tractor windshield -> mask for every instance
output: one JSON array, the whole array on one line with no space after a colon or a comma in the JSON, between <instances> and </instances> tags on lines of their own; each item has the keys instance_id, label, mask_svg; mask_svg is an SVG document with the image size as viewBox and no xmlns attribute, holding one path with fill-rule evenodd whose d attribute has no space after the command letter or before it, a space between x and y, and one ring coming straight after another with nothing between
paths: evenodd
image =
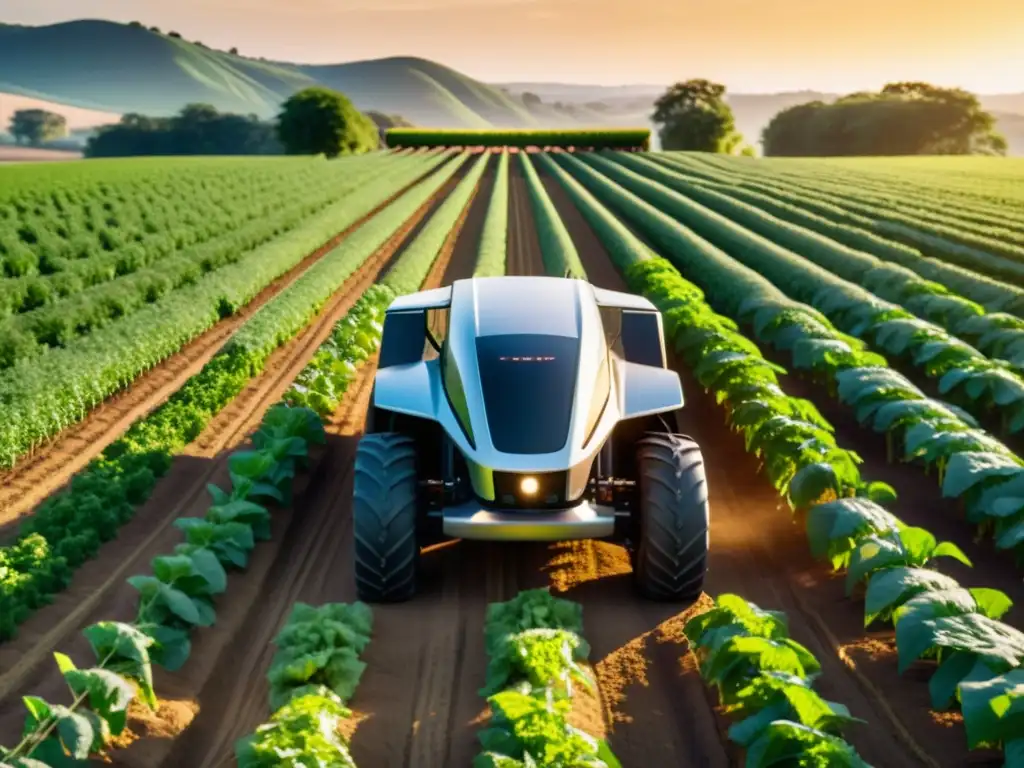
<instances>
[{"instance_id":1,"label":"tractor windshield","mask_svg":"<svg viewBox=\"0 0 1024 768\"><path fill-rule=\"evenodd\" d=\"M487 336L479 337L476 342L483 397L489 429L494 447L501 452L521 454L551 453L562 449L567 441L578 369L579 339L563 336L531 334Z\"/></svg>"}]
</instances>

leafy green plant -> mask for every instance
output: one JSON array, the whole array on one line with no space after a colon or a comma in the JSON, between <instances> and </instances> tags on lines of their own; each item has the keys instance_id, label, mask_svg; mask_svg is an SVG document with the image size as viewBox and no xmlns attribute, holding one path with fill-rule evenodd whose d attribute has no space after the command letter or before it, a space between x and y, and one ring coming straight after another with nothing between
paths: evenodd
<instances>
[{"instance_id":1,"label":"leafy green plant","mask_svg":"<svg viewBox=\"0 0 1024 768\"><path fill-rule=\"evenodd\" d=\"M847 573L846 587L848 595L855 585L872 574L884 569L900 566L923 568L937 557L951 557L970 567L971 563L959 547L950 542L938 542L930 532L918 527L901 527L897 530L865 534L858 541L850 556Z\"/></svg>"},{"instance_id":2,"label":"leafy green plant","mask_svg":"<svg viewBox=\"0 0 1024 768\"><path fill-rule=\"evenodd\" d=\"M851 746L841 739L842 730L858 720L841 704L824 700L811 687L821 670L820 664L806 648L789 637L785 613L766 610L733 594L723 594L716 599L713 607L689 620L683 630L691 649L698 658L701 676L709 683L715 685L726 714L736 719L729 729L729 737L747 750L746 765L864 765ZM834 758L849 762L826 762Z\"/></svg>"},{"instance_id":3,"label":"leafy green plant","mask_svg":"<svg viewBox=\"0 0 1024 768\"><path fill-rule=\"evenodd\" d=\"M488 699L492 714L490 725L478 735L485 751L475 757L472 768L529 768L533 766L550 766L554 768L622 768L620 764L606 744L571 726L567 719L571 706L569 701L512 690L507 690L492 696Z\"/></svg>"},{"instance_id":4,"label":"leafy green plant","mask_svg":"<svg viewBox=\"0 0 1024 768\"><path fill-rule=\"evenodd\" d=\"M236 743L235 754L239 768L280 768L283 759L296 768L318 768L323 765L338 768L357 768L346 743L339 731L341 721L351 716L351 711L346 708L339 697L324 687L316 692L296 697L275 712L267 723L260 725L254 733Z\"/></svg>"},{"instance_id":5,"label":"leafy green plant","mask_svg":"<svg viewBox=\"0 0 1024 768\"><path fill-rule=\"evenodd\" d=\"M328 604L318 607L296 603L288 620L273 642L277 648L267 675L270 686L270 707L275 712L296 695L302 695L308 690L322 686L346 701L353 695L366 665L358 658L370 641L372 630L372 612L364 603L344 604Z\"/></svg>"},{"instance_id":6,"label":"leafy green plant","mask_svg":"<svg viewBox=\"0 0 1024 768\"><path fill-rule=\"evenodd\" d=\"M579 663L589 654L589 647L582 638L582 607L574 602L553 597L546 588L521 591L513 600L489 605L485 625L485 644L488 656L487 680L480 694L488 697L492 713L490 724L478 735L484 751L475 758L474 767L526 768L543 765L555 768L620 768L620 764L607 744L570 726L567 717L572 708L573 680L592 688L592 675Z\"/></svg>"},{"instance_id":7,"label":"leafy green plant","mask_svg":"<svg viewBox=\"0 0 1024 768\"><path fill-rule=\"evenodd\" d=\"M579 682L589 689L594 684L589 673L575 661L574 656L583 641L576 633L560 629L538 628L504 636L502 645L488 660L486 684L480 691L481 696L488 696L525 681L530 689L549 688L558 695L571 696L573 680Z\"/></svg>"},{"instance_id":8,"label":"leafy green plant","mask_svg":"<svg viewBox=\"0 0 1024 768\"><path fill-rule=\"evenodd\" d=\"M340 722L352 715L345 705L354 693L366 665L359 657L370 641L373 619L371 609L363 603L311 605L296 602L287 621L273 641L277 648L267 674L273 715L252 734L237 740L234 754L241 768L276 768L286 759L288 765L315 768L326 765L355 768L347 743L339 732Z\"/></svg>"},{"instance_id":9,"label":"leafy green plant","mask_svg":"<svg viewBox=\"0 0 1024 768\"><path fill-rule=\"evenodd\" d=\"M122 733L126 725L128 704L137 696L151 709L156 708L149 649L154 643L153 639L131 625L111 622L99 622L82 631L98 662L97 666L79 670L67 655L55 653L55 659L74 698L70 706L53 704L35 696L22 697L27 713L22 740L12 749L0 748L0 756L6 764L30 768L78 765L92 754L102 751L113 737Z\"/></svg>"}]
</instances>

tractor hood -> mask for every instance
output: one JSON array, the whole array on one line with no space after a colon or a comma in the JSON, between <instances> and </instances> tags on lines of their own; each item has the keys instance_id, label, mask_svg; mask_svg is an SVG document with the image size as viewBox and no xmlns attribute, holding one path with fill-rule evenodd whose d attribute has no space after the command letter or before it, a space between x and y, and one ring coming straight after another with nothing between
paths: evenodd
<instances>
[{"instance_id":1,"label":"tractor hood","mask_svg":"<svg viewBox=\"0 0 1024 768\"><path fill-rule=\"evenodd\" d=\"M640 297L603 291L582 280L542 277L498 277L461 280L446 288L400 298L389 307L375 397L377 407L432 418L441 423L465 457L479 497L494 499L494 476L509 473L562 473L569 486L563 494L571 498L585 486L593 458L619 419L677 409L682 403L678 376L665 368L626 362L615 350L623 309L657 318L655 341L661 350L660 318L652 304ZM431 361L392 365L388 322L406 314L408 327L425 327L425 310L448 308L448 321L441 355ZM626 396L632 386L634 398Z\"/></svg>"}]
</instances>

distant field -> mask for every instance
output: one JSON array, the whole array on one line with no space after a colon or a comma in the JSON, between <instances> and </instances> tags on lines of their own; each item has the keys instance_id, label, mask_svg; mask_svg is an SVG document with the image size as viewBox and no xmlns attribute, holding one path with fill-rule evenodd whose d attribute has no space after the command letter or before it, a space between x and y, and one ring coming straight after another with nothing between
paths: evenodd
<instances>
[{"instance_id":1,"label":"distant field","mask_svg":"<svg viewBox=\"0 0 1024 768\"><path fill-rule=\"evenodd\" d=\"M15 146L0 145L0 163L13 163L74 160L82 157L81 153L77 152L59 150L39 149Z\"/></svg>"}]
</instances>

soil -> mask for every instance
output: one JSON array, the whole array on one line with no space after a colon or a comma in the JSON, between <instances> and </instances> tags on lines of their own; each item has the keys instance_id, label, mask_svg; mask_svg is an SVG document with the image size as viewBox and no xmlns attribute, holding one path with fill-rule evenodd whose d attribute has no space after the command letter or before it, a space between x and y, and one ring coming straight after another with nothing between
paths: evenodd
<instances>
[{"instance_id":1,"label":"soil","mask_svg":"<svg viewBox=\"0 0 1024 768\"><path fill-rule=\"evenodd\" d=\"M586 541L545 545L452 541L424 551L422 591L408 604L374 606L374 636L364 656L368 666L351 705L357 715L346 727L356 764L376 768L468 766L479 749L476 735L488 712L478 691L485 679L483 624L487 603L511 598L521 589L547 585L581 604L598 689L573 711L576 724L608 740L624 765L711 768L742 765L742 754L730 744L713 692L702 682L681 630L687 619L709 606L711 597L729 591L788 614L792 636L813 651L824 667L817 689L868 722L849 729L849 737L866 761L879 767L980 765L989 755L969 755L958 718L928 711L927 664L897 676L889 632L864 632L860 602L844 597L842 580L811 559L804 532L724 422L722 411L683 370L688 432L704 449L712 511L711 552L706 595L690 606L645 602L633 592L628 554L615 544ZM161 707L157 714L133 710L129 732L110 755L114 764L134 768L208 768L232 764L233 744L269 716L265 674L274 651L271 642L295 602L354 601L350 500L352 459L370 396L374 366L367 363L328 426L329 440L290 508L274 510L273 541L258 544L247 571L230 576L228 591L217 601L217 625L194 633L191 660L178 673L155 672ZM58 648L85 665L89 653L76 629L96 619L131 619L135 597L122 581L179 540L169 521L206 511L205 482L225 482L226 451L239 444L267 404L348 298L335 300L311 329L281 351L243 408L203 436L206 445L179 459L133 522L93 561L80 570L71 589L26 624L20 638L0 648L0 743L12 743L21 731L21 694L31 692L60 702L67 698L49 653ZM493 161L456 237L451 238L424 288L470 276L494 175ZM544 274L524 179L512 162L508 270L512 274ZM545 181L593 281L604 289L625 289L602 246L559 189ZM910 523L938 499L912 495L927 483L896 477L902 497L896 512ZM1000 568L979 563L971 583L997 587ZM355 297L373 275L354 276L339 294ZM957 539L936 524L928 525L943 538ZM866 474L888 480L873 463ZM864 456L885 455L865 443Z\"/></svg>"}]
</instances>

